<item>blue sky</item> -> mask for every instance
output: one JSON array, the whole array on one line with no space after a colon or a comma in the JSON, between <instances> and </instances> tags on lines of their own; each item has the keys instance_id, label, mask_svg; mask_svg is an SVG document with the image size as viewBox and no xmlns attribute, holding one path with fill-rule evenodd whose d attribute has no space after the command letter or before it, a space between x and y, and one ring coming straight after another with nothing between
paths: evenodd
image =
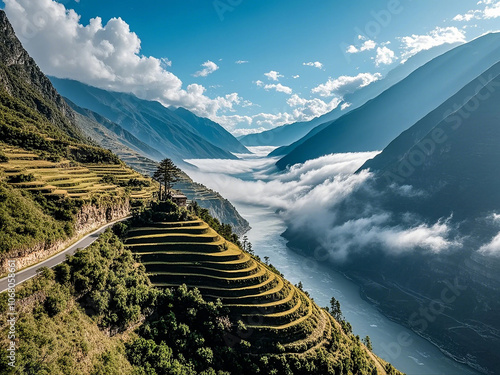
<instances>
[{"instance_id":1,"label":"blue sky","mask_svg":"<svg viewBox=\"0 0 500 375\"><path fill-rule=\"evenodd\" d=\"M140 97L160 101L166 105L183 106L202 116L213 118L237 135L253 132L292 122L309 119L327 112L340 105L344 94L382 78L388 71L415 53L442 44L468 41L486 32L500 29L500 1L492 0L384 0L288 1L244 0L144 0L140 2L127 0L68 0L56 2L52 0L3 0L2 4L23 44L47 74L80 80L86 83L111 90L132 92Z\"/></svg>"}]
</instances>

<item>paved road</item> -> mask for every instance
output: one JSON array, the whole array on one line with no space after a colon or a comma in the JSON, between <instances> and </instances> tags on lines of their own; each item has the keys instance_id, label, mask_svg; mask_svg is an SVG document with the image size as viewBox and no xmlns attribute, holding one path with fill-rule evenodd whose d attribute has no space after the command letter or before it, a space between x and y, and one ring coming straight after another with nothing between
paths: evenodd
<instances>
[{"instance_id":1,"label":"paved road","mask_svg":"<svg viewBox=\"0 0 500 375\"><path fill-rule=\"evenodd\" d=\"M129 216L107 224L87 235L71 246L40 263L20 271L16 272L16 286L31 278L37 274L37 270L42 267L46 267L51 268L65 261L66 259L66 255L73 255L77 250L85 248L92 244L107 228L120 221L126 220L131 217ZM0 279L0 293L6 291L8 288L8 284L7 277Z\"/></svg>"}]
</instances>

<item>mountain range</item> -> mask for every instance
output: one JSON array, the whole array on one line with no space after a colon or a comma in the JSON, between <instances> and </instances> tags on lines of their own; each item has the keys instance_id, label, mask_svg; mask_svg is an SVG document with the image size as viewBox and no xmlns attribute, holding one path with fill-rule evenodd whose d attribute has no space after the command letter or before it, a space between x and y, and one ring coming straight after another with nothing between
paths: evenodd
<instances>
[{"instance_id":1,"label":"mountain range","mask_svg":"<svg viewBox=\"0 0 500 375\"><path fill-rule=\"evenodd\" d=\"M469 82L500 60L500 33L491 33L453 49L427 63L396 84L362 106L353 110L332 122L322 125L322 129L300 144L276 163L281 168L332 153L372 151L381 150L406 129L445 101Z\"/></svg>"},{"instance_id":2,"label":"mountain range","mask_svg":"<svg viewBox=\"0 0 500 375\"><path fill-rule=\"evenodd\" d=\"M335 109L330 112L306 122L298 122L281 126L255 134L251 134L238 138L245 146L282 146L272 152L271 156L285 155L298 145L295 142L303 139L309 132L323 124L333 121L348 112L362 105L380 94L384 91L400 81L412 72L429 61L453 48L457 44L445 44L420 53L408 59L404 64L400 64L392 70L383 78L344 96L343 100ZM342 104L346 104L350 106L342 111Z\"/></svg>"},{"instance_id":3,"label":"mountain range","mask_svg":"<svg viewBox=\"0 0 500 375\"><path fill-rule=\"evenodd\" d=\"M374 244L349 254L349 262L335 265L361 286L363 295L394 320L408 327L434 343L457 360L466 363L484 373L494 374L500 366L497 353L500 348L500 326L497 318L500 311L500 257L498 216L500 212L500 108L500 56L491 59L497 61L484 71L479 70L473 78L434 109L415 122L387 145L382 152L364 164L356 173L369 169L373 177L334 210L338 226L362 220L370 220L370 215L386 215L391 221L387 224L400 229L410 222L419 229L434 222L446 228L446 237L450 244L447 250L425 251L421 249L393 254L381 245ZM305 248L317 239L303 232L288 230L285 234L292 247ZM474 57L476 48L489 46L489 42L497 38L497 33L460 47ZM451 302L442 296L448 285L454 285L458 297ZM422 315L430 306L440 306L433 315ZM435 86L433 81L424 81L431 97ZM488 49L488 56L496 56L496 51Z\"/></svg>"},{"instance_id":4,"label":"mountain range","mask_svg":"<svg viewBox=\"0 0 500 375\"><path fill-rule=\"evenodd\" d=\"M147 155L155 160L167 157L181 165L185 159L207 158L238 159L233 153L250 153L247 149L233 136L218 124L207 119L200 118L184 109L170 110L158 102L143 100L131 94L107 91L86 85L77 81L50 77L54 86L60 93L78 106L93 111L106 119L120 126L142 142L156 151ZM154 154L161 154L160 158Z\"/></svg>"}]
</instances>

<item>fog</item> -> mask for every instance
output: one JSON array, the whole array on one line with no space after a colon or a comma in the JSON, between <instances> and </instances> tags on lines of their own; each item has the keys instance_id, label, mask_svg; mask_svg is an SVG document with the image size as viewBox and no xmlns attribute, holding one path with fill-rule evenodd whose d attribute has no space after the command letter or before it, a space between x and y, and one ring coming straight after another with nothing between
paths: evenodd
<instances>
[{"instance_id":1,"label":"fog","mask_svg":"<svg viewBox=\"0 0 500 375\"><path fill-rule=\"evenodd\" d=\"M365 161L376 156L379 152L335 154L308 161L294 166L283 172L277 170L274 164L278 159L264 157L270 148L259 148L251 150L257 153L240 160L186 160L198 168L185 171L194 179L221 193L224 197L233 202L266 206L276 210L293 233L303 233L314 240L335 261L344 261L352 254L366 251L375 247L392 254L401 254L414 251L434 253L459 249L462 243L461 239L456 237L450 218L442 218L434 223L425 223L414 214L396 215L383 209L377 204L380 193L373 188L373 174L366 170L355 174ZM411 186L393 186L389 187L396 194L413 197L426 194L416 190ZM494 247L498 241L491 243Z\"/></svg>"}]
</instances>

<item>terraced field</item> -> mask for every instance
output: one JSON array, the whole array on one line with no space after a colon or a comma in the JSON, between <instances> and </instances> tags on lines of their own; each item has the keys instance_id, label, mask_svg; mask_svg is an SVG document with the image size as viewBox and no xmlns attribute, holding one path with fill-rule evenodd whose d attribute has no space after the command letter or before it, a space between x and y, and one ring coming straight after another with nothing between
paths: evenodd
<instances>
[{"instance_id":1,"label":"terraced field","mask_svg":"<svg viewBox=\"0 0 500 375\"><path fill-rule=\"evenodd\" d=\"M0 170L7 181L15 181L16 177L33 174L34 179L22 182L11 182L12 186L30 191L38 191L47 196L56 196L87 199L96 194L124 195L126 189L118 185L133 179L140 181L150 180L124 165L100 164L79 164L66 160L56 162L40 159L38 155L13 146L1 145L2 153L9 158L8 163L0 163ZM136 199L149 199L156 190L155 185L147 187L131 187L130 197ZM102 182L105 175L113 178L115 182Z\"/></svg>"},{"instance_id":2,"label":"terraced field","mask_svg":"<svg viewBox=\"0 0 500 375\"><path fill-rule=\"evenodd\" d=\"M321 309L299 289L275 273L264 264L254 259L235 245L225 240L201 220L182 222L157 222L148 227L133 228L129 231L126 243L141 259L153 284L159 287L175 287L185 283L188 287L197 287L207 300L220 299L225 306L229 307L233 317L245 323L249 333L247 340L253 342L253 347L262 352L271 352L276 350L273 343L278 342L284 346L287 353L304 353L328 344L335 330L339 330L331 316Z\"/></svg>"}]
</instances>

